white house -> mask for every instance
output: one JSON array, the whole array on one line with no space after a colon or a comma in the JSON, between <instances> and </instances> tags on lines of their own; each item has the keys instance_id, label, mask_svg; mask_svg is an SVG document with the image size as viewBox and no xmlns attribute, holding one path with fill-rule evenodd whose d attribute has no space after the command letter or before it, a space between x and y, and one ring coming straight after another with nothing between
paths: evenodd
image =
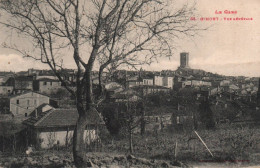
<instances>
[{"instance_id":1,"label":"white house","mask_svg":"<svg viewBox=\"0 0 260 168\"><path fill-rule=\"evenodd\" d=\"M45 95L33 91L29 91L21 94L10 96L10 112L15 116L22 116L27 117L35 108L44 103L49 104L49 97Z\"/></svg>"},{"instance_id":2,"label":"white house","mask_svg":"<svg viewBox=\"0 0 260 168\"><path fill-rule=\"evenodd\" d=\"M164 77L155 75L154 78L154 85L159 86L163 86L163 78Z\"/></svg>"},{"instance_id":3,"label":"white house","mask_svg":"<svg viewBox=\"0 0 260 168\"><path fill-rule=\"evenodd\" d=\"M78 114L77 109L57 109L53 108L46 111L39 112L23 122L23 124L27 126L27 130L28 140L30 143L34 143L42 148L50 148L56 145L63 146L71 142L74 129L78 118ZM84 134L84 139L87 144L94 141L98 138L97 130L99 125L103 125L104 123L101 116L97 111L93 111L87 119L87 125Z\"/></svg>"}]
</instances>

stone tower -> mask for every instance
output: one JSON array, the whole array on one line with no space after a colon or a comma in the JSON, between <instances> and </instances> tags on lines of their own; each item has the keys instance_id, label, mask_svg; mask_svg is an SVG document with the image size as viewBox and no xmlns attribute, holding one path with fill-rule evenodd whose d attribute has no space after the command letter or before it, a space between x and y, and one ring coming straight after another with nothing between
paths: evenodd
<instances>
[{"instance_id":1,"label":"stone tower","mask_svg":"<svg viewBox=\"0 0 260 168\"><path fill-rule=\"evenodd\" d=\"M180 53L180 68L190 68L189 65L189 53L185 52L181 52L183 53Z\"/></svg>"}]
</instances>

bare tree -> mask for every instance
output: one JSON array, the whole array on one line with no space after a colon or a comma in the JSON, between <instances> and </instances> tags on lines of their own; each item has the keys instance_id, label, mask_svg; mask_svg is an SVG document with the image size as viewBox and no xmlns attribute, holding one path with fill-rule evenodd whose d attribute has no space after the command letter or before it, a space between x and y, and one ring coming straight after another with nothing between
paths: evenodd
<instances>
[{"instance_id":1,"label":"bare tree","mask_svg":"<svg viewBox=\"0 0 260 168\"><path fill-rule=\"evenodd\" d=\"M25 57L34 59L48 65L61 82L64 87L76 98L76 104L79 116L74 133L73 144L73 154L75 162L78 167L84 166L83 135L87 122L87 118L92 118L92 114L97 105L101 102L103 96L98 96L97 100L94 100L92 89L92 73L94 65L98 67L99 73L100 95L102 95L102 74L105 69L111 67L117 67L121 65L135 66L141 64L150 63L160 57L170 57L176 41L184 35L193 36L200 30L194 21L190 21L190 17L194 15L195 5L184 4L179 8L174 6L166 0L92 0L88 1L78 0L0 0L1 20L1 24L5 26L15 35L28 42L25 49L21 44L4 44L4 47L12 48ZM70 88L71 82L63 77L64 73L63 68L66 68L63 62L66 56L71 58L77 67L76 74L76 89Z\"/></svg>"}]
</instances>

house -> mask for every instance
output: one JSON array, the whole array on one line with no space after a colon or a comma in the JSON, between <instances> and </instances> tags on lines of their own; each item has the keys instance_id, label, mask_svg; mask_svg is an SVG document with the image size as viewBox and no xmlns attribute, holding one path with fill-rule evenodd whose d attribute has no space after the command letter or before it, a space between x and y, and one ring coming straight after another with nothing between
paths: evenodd
<instances>
[{"instance_id":1,"label":"house","mask_svg":"<svg viewBox=\"0 0 260 168\"><path fill-rule=\"evenodd\" d=\"M47 78L41 78L39 79L34 81L33 84L33 90L41 93L48 94L55 93L59 90L58 89L62 88L61 83L59 80Z\"/></svg>"},{"instance_id":2,"label":"house","mask_svg":"<svg viewBox=\"0 0 260 168\"><path fill-rule=\"evenodd\" d=\"M125 90L114 94L109 97L108 97L110 102L129 102L127 101L134 102L140 100L141 100L141 99L133 89L127 89Z\"/></svg>"},{"instance_id":3,"label":"house","mask_svg":"<svg viewBox=\"0 0 260 168\"><path fill-rule=\"evenodd\" d=\"M11 96L10 99L10 112L15 116L26 117L36 108L42 104L47 103L45 104L49 104L49 97L40 93L39 93L32 91L27 91L27 92Z\"/></svg>"},{"instance_id":4,"label":"house","mask_svg":"<svg viewBox=\"0 0 260 168\"><path fill-rule=\"evenodd\" d=\"M78 114L77 109L56 109L52 108L52 109L46 111L40 112L38 114L31 117L22 123L27 126L27 137L29 142L41 148L51 148L57 145L61 146L65 146L72 142L72 138L75 126L78 118ZM104 121L103 121L101 116L95 109L87 119L87 125L84 134L84 141L88 144L98 139L98 126L104 125Z\"/></svg>"},{"instance_id":5,"label":"house","mask_svg":"<svg viewBox=\"0 0 260 168\"><path fill-rule=\"evenodd\" d=\"M14 74L15 73L11 72L0 71L0 85L3 85L10 76L11 78Z\"/></svg>"},{"instance_id":6,"label":"house","mask_svg":"<svg viewBox=\"0 0 260 168\"><path fill-rule=\"evenodd\" d=\"M140 80L136 79L131 79L133 80L127 80L126 83L126 88L130 88L136 86L142 85L144 83Z\"/></svg>"},{"instance_id":7,"label":"house","mask_svg":"<svg viewBox=\"0 0 260 168\"><path fill-rule=\"evenodd\" d=\"M0 95L3 96L4 94L4 96L12 94L13 90L13 86L0 86Z\"/></svg>"},{"instance_id":8,"label":"house","mask_svg":"<svg viewBox=\"0 0 260 168\"><path fill-rule=\"evenodd\" d=\"M226 86L230 85L231 81L230 83L230 80L223 80L220 82L220 86Z\"/></svg>"},{"instance_id":9,"label":"house","mask_svg":"<svg viewBox=\"0 0 260 168\"><path fill-rule=\"evenodd\" d=\"M140 77L139 81L140 79L142 81L142 85L147 85L152 86L154 82L153 83L153 78L148 76L143 76L145 77Z\"/></svg>"},{"instance_id":10,"label":"house","mask_svg":"<svg viewBox=\"0 0 260 168\"><path fill-rule=\"evenodd\" d=\"M144 85L142 86L135 86L131 88L136 91L140 94L142 95L146 95L154 93L163 92L169 92L170 90L171 89L163 86L156 86L150 85L152 86L148 85Z\"/></svg>"},{"instance_id":11,"label":"house","mask_svg":"<svg viewBox=\"0 0 260 168\"><path fill-rule=\"evenodd\" d=\"M163 86L163 78L164 77L160 76L155 75L153 81L154 81L154 85L159 86Z\"/></svg>"},{"instance_id":12,"label":"house","mask_svg":"<svg viewBox=\"0 0 260 168\"><path fill-rule=\"evenodd\" d=\"M33 78L35 77L31 76L17 76L15 77L11 77L6 81L5 85L8 86L13 86L13 88L16 94L17 93L21 93L25 91L31 90L32 92L33 88Z\"/></svg>"},{"instance_id":13,"label":"house","mask_svg":"<svg viewBox=\"0 0 260 168\"><path fill-rule=\"evenodd\" d=\"M173 89L173 77L168 76L164 76L162 80L163 80L163 85L161 86L164 86L168 88Z\"/></svg>"}]
</instances>

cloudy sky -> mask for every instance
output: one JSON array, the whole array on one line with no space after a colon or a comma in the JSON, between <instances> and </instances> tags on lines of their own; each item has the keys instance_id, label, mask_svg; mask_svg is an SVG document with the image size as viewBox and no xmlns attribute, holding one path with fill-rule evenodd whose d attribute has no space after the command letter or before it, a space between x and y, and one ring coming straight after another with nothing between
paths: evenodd
<instances>
[{"instance_id":1,"label":"cloudy sky","mask_svg":"<svg viewBox=\"0 0 260 168\"><path fill-rule=\"evenodd\" d=\"M179 65L179 54L184 51L189 52L190 58L190 65L192 68L201 69L212 72L227 75L260 76L260 14L259 16L260 0L254 0L197 0L197 11L200 16L205 17L215 17L222 18L222 20L216 21L202 21L202 24L209 25L215 24L210 30L202 33L197 37L193 39L188 38L178 41L177 49L173 51L173 55L170 59L162 59L148 66L142 67L147 70L161 70L166 69L175 70ZM0 48L0 71L15 71L26 70L29 68L39 68L46 69L47 67L34 61L22 58L19 54L7 49ZM250 21L225 21L223 17L228 17L237 18L235 17L254 18ZM0 28L0 43L11 40L8 35ZM233 11L237 11L237 14L215 14L215 10L224 12L226 10ZM67 64L71 67L73 67L68 59Z\"/></svg>"}]
</instances>

